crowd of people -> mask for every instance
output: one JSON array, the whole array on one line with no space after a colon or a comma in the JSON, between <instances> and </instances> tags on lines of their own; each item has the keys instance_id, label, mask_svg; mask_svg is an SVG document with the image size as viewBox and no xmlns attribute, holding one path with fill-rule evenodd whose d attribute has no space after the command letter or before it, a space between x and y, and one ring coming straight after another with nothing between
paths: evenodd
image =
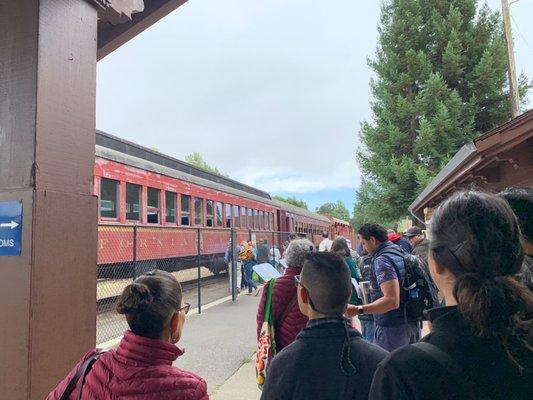
<instances>
[{"instance_id":1,"label":"crowd of people","mask_svg":"<svg viewBox=\"0 0 533 400\"><path fill-rule=\"evenodd\" d=\"M298 309L308 320L289 346L283 321L273 321L276 343L283 339L283 348L273 359L267 371L262 399L520 399L528 399L533 377L533 361L531 325L533 306L531 262L533 217L533 189L511 189L497 195L471 191L457 193L441 205L432 218L428 241L419 227L412 227L403 236L376 224L365 224L359 230L360 245L356 264L360 271L355 277L346 255L333 241L329 252L309 252L296 278ZM429 288L434 284L439 293L435 298L434 307L423 311L432 331L421 340L421 317L408 306L414 302L413 291L421 295L416 287L406 287L406 278L416 263ZM351 278L370 281L370 300L354 305ZM360 318L362 334L354 330L350 316ZM263 311L261 302L257 322L262 320ZM299 327L292 326L291 338ZM280 302L290 305L288 296Z\"/></svg>"},{"instance_id":2,"label":"crowd of people","mask_svg":"<svg viewBox=\"0 0 533 400\"><path fill-rule=\"evenodd\" d=\"M361 246L354 257L345 238L330 239L326 232L318 249L307 239L294 238L284 251L287 265L282 276L265 284L257 312L257 335L259 339L267 310L273 327L272 352L266 370L266 380L261 383L263 400L336 399L473 399L528 399L533 380L533 335L530 330L533 313L533 189L514 188L497 195L473 191L458 192L442 203L433 215L426 240L423 230L413 226L402 236L374 223L365 224L358 231ZM91 350L47 398L53 400L81 398L109 399L122 398L153 399L208 399L206 384L200 377L172 366L172 362L183 352L175 345L179 341L189 306L182 301L181 287L172 274L156 270L138 278L125 289L118 302L117 312L124 314L130 328L117 348L106 352ZM276 254L265 241L254 248L243 243L236 253L251 252L255 262L275 260ZM244 258L244 275L250 292L257 290ZM430 322L431 332L421 339L422 318ZM421 299L435 299L434 307L421 310ZM361 321L361 334L354 326L354 317ZM365 295L364 282L368 282L369 296ZM416 283L406 285L414 274Z\"/></svg>"}]
</instances>

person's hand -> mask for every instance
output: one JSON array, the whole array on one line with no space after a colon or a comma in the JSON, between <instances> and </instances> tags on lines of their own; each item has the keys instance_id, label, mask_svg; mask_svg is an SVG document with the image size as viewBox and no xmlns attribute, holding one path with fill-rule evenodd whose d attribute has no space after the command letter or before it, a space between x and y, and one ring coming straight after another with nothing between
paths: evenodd
<instances>
[{"instance_id":1,"label":"person's hand","mask_svg":"<svg viewBox=\"0 0 533 400\"><path fill-rule=\"evenodd\" d=\"M348 304L347 306L346 313L345 311L346 316L351 318L357 316L358 314L358 310L356 306L354 305Z\"/></svg>"}]
</instances>

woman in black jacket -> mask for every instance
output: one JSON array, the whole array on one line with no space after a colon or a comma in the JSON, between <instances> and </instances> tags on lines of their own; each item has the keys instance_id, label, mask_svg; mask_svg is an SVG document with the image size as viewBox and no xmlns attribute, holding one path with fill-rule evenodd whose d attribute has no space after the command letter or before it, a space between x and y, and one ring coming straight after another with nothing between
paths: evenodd
<instances>
[{"instance_id":1,"label":"woman in black jacket","mask_svg":"<svg viewBox=\"0 0 533 400\"><path fill-rule=\"evenodd\" d=\"M370 396L371 400L390 399L398 400L407 399L450 399L472 400L476 399L509 400L530 399L533 379L533 354L531 344L526 339L533 310L533 294L513 276L520 270L523 257L516 218L507 204L496 196L480 192L466 191L454 195L440 206L433 216L430 227L430 244L429 267L434 280L446 299L447 307L431 310L428 315L433 324L432 332L419 343L398 349L380 364L373 380Z\"/></svg>"}]
</instances>

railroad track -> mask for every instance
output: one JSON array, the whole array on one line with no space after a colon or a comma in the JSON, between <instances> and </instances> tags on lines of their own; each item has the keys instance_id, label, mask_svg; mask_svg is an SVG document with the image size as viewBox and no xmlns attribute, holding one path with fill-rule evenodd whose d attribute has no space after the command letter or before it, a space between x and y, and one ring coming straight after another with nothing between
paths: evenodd
<instances>
[{"instance_id":1,"label":"railroad track","mask_svg":"<svg viewBox=\"0 0 533 400\"><path fill-rule=\"evenodd\" d=\"M97 299L97 315L112 310L119 296L117 295L103 298ZM204 277L200 279L200 283L201 287L209 286L228 279L228 273L220 273L222 274ZM198 279L194 279L188 281L180 282L183 292L194 290L198 287Z\"/></svg>"}]
</instances>

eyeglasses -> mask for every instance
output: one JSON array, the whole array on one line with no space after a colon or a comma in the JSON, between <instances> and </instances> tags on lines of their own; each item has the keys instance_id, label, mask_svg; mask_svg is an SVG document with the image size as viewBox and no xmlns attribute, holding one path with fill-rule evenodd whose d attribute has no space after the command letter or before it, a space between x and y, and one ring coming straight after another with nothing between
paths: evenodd
<instances>
[{"instance_id":1,"label":"eyeglasses","mask_svg":"<svg viewBox=\"0 0 533 400\"><path fill-rule=\"evenodd\" d=\"M184 314L188 314L189 310L190 312L190 307L191 307L190 303L184 303L184 306L179 309L178 312L183 310Z\"/></svg>"},{"instance_id":2,"label":"eyeglasses","mask_svg":"<svg viewBox=\"0 0 533 400\"><path fill-rule=\"evenodd\" d=\"M326 315L330 315L332 313L325 313L317 309L314 304L311 298L310 292L309 291L301 282L301 275L295 275L294 278L294 282L296 287L300 286L300 287L304 288L307 292L308 300L309 298L309 303L312 309L316 312Z\"/></svg>"}]
</instances>

